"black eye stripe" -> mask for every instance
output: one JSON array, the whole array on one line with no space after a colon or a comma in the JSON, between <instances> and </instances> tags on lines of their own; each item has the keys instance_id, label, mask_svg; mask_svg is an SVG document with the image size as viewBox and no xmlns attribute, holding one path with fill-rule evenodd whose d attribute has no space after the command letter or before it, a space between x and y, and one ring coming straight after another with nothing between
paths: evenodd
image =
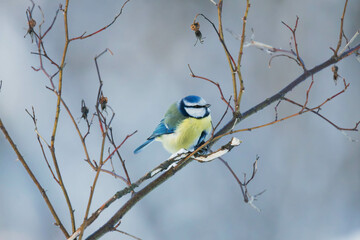
<instances>
[{"instance_id":1,"label":"black eye stripe","mask_svg":"<svg viewBox=\"0 0 360 240\"><path fill-rule=\"evenodd\" d=\"M201 105L197 105L189 106L185 105L186 108L205 108L206 106Z\"/></svg>"}]
</instances>

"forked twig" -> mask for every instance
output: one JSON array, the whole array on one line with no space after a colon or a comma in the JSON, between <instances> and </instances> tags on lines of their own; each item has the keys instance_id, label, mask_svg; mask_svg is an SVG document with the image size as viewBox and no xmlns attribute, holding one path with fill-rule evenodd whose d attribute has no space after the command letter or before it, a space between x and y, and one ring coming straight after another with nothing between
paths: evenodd
<instances>
[{"instance_id":1,"label":"forked twig","mask_svg":"<svg viewBox=\"0 0 360 240\"><path fill-rule=\"evenodd\" d=\"M309 94L312 87L314 83L314 79L313 75L311 76L312 80L311 83L306 93L306 99L304 104L301 110L299 111L302 113L306 107L308 103L309 98Z\"/></svg>"},{"instance_id":2,"label":"forked twig","mask_svg":"<svg viewBox=\"0 0 360 240\"><path fill-rule=\"evenodd\" d=\"M282 21L282 25L283 24L292 32L295 48L295 50L296 54L295 54L300 66L301 66L306 73L307 70L303 61L300 56L298 48L298 44L296 38L296 32L298 24L299 17L297 16L295 24L293 28L292 29L289 25Z\"/></svg>"},{"instance_id":3,"label":"forked twig","mask_svg":"<svg viewBox=\"0 0 360 240\"><path fill-rule=\"evenodd\" d=\"M77 40L82 39L80 40L88 38L101 32L108 28L115 23L118 18L122 13L125 6L130 0L126 0L123 4L118 13L110 23L98 30L92 33L88 34L87 35L85 31L81 36L75 37L70 39L70 41L71 41Z\"/></svg>"},{"instance_id":4,"label":"forked twig","mask_svg":"<svg viewBox=\"0 0 360 240\"><path fill-rule=\"evenodd\" d=\"M246 180L246 174L244 174L244 182L241 182L241 181L233 170L230 166L227 161L220 157L219 159L226 167L230 172L235 179L239 186L241 190L243 197L245 203L249 203L253 208L259 211L260 211L260 209L256 207L253 203L254 200L256 200L256 196L258 196L262 194L265 190L253 196L249 194L247 187L247 186L254 178L257 171L257 164L259 157L258 155L256 158L256 159L253 164L252 175L250 178L251 179Z\"/></svg>"},{"instance_id":5,"label":"forked twig","mask_svg":"<svg viewBox=\"0 0 360 240\"><path fill-rule=\"evenodd\" d=\"M189 64L188 63L188 67L190 71L190 76L194 78L197 78L202 79L211 83L217 87L219 91L220 95L222 101L226 103L227 107L229 107L232 111L234 114L234 110L229 101L226 100L224 96L221 88L219 83L215 82L214 81L207 78L195 75L192 70Z\"/></svg>"},{"instance_id":6,"label":"forked twig","mask_svg":"<svg viewBox=\"0 0 360 240\"><path fill-rule=\"evenodd\" d=\"M358 126L359 128L360 121L357 122L353 128L344 128L337 125L321 114L316 110L311 110L310 108L306 107L303 109L308 110L320 117L326 121L330 124L337 129L341 131L358 131ZM300 104L292 100L285 97L283 99L288 102L300 107L303 108L303 105Z\"/></svg>"},{"instance_id":7,"label":"forked twig","mask_svg":"<svg viewBox=\"0 0 360 240\"><path fill-rule=\"evenodd\" d=\"M46 141L40 134L38 131L37 125L37 121L34 109L34 107L32 107L32 115L26 108L25 110L30 117L32 118L35 128L34 130L37 135L37 139L39 144L44 158L49 170L53 177L56 182L60 185L60 183L58 179L56 177L49 163L41 141L42 140L44 141L48 148L50 148L50 146Z\"/></svg>"}]
</instances>

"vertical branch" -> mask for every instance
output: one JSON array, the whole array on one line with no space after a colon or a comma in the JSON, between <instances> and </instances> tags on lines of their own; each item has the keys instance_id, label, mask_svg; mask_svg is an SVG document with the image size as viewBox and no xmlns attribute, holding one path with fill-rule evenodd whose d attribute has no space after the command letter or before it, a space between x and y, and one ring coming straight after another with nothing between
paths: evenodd
<instances>
[{"instance_id":1,"label":"vertical branch","mask_svg":"<svg viewBox=\"0 0 360 240\"><path fill-rule=\"evenodd\" d=\"M103 165L103 157L105 145L106 134L104 133L103 132L102 140L100 158L99 165L94 179L92 187L91 186L90 194L87 206L86 211L84 218L84 224L81 225L80 231L79 240L81 240L83 236L84 230L86 227L87 220L90 209L91 204L95 189L97 181ZM75 232L74 230L73 232Z\"/></svg>"},{"instance_id":2,"label":"vertical branch","mask_svg":"<svg viewBox=\"0 0 360 240\"><path fill-rule=\"evenodd\" d=\"M343 31L343 27L344 19L346 11L348 0L346 0L345 3L342 16L341 18L340 31L339 38L336 50L334 52L335 56L337 56L337 54L341 46L342 40Z\"/></svg>"},{"instance_id":3,"label":"vertical branch","mask_svg":"<svg viewBox=\"0 0 360 240\"><path fill-rule=\"evenodd\" d=\"M217 5L218 18L219 30L219 36L220 40L223 44L223 45L228 61L231 72L233 85L233 91L234 97L235 111L238 111L239 109L239 103L237 100L238 98L237 91L236 74L235 76L236 69L235 62L233 66L232 59L232 58L226 47L224 40L223 30L222 25L222 7L223 1L221 0L219 0L219 2Z\"/></svg>"},{"instance_id":4,"label":"vertical branch","mask_svg":"<svg viewBox=\"0 0 360 240\"><path fill-rule=\"evenodd\" d=\"M248 13L250 6L250 1L248 0L246 2L246 7L244 15L242 19L243 23L242 28L242 33L241 38L240 47L237 64L237 67L236 67L239 80L240 84L240 88L238 96L238 98L236 101L239 105L238 111L239 110L240 112L240 104L242 96L243 93L245 88L244 87L243 80L240 68L241 68L241 62L243 54L243 48L245 40L245 36L247 19Z\"/></svg>"},{"instance_id":5,"label":"vertical branch","mask_svg":"<svg viewBox=\"0 0 360 240\"><path fill-rule=\"evenodd\" d=\"M135 134L138 131L136 131L129 135L127 135L123 142L118 146L116 146L113 135L112 128L109 128L110 132L110 135L108 132L107 136L109 141L113 146L114 148L114 150L111 154L110 153L108 158L112 158L110 157L116 152L119 159L122 165L124 172L126 176L127 180L126 182L129 187L131 184L131 180L126 167L125 162L125 161L121 156L118 150L128 138ZM107 161L107 160L108 159L104 160Z\"/></svg>"},{"instance_id":6,"label":"vertical branch","mask_svg":"<svg viewBox=\"0 0 360 240\"><path fill-rule=\"evenodd\" d=\"M73 233L76 230L75 221L73 210L66 188L62 179L61 173L58 164L55 153L55 138L59 120L60 110L61 98L62 90L63 72L68 46L70 42L69 40L68 25L67 12L68 10L69 0L66 0L65 7L66 8L62 9L64 17L65 40L65 44L64 46L62 59L59 68L59 80L57 94L58 92L57 99L56 111L53 129L51 137L51 144L50 149L58 179L69 209L70 216L72 225L72 229Z\"/></svg>"},{"instance_id":7,"label":"vertical branch","mask_svg":"<svg viewBox=\"0 0 360 240\"><path fill-rule=\"evenodd\" d=\"M306 107L308 103L309 95L311 89L314 83L314 78L312 74L312 80L310 85L306 93L306 99L304 104L301 110L300 109L300 113L302 113Z\"/></svg>"},{"instance_id":8,"label":"vertical branch","mask_svg":"<svg viewBox=\"0 0 360 240\"><path fill-rule=\"evenodd\" d=\"M87 220L89 213L95 189L101 170L107 159L104 161L103 157L104 157L105 142L108 134L108 129L110 128L111 120L107 125L105 118L101 113L99 108L100 102L100 96L102 96L102 90L103 82L101 79L100 71L98 66L97 59L102 56L102 55L108 51L112 54L112 53L109 49L105 49L105 50L94 58L95 63L99 81L99 86L96 105L97 116L99 121L102 137L102 142L101 146L100 153L99 163L96 170L96 174L91 188L87 206L84 218L83 223L80 228L79 240L81 240L83 236L85 228L86 228L88 223ZM105 130L104 131L103 124L105 128Z\"/></svg>"}]
</instances>

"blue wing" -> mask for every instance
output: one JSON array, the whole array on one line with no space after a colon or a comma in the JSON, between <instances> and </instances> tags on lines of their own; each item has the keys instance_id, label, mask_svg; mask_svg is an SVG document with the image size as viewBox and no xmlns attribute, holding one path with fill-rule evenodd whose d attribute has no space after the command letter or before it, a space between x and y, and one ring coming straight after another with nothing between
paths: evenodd
<instances>
[{"instance_id":1,"label":"blue wing","mask_svg":"<svg viewBox=\"0 0 360 240\"><path fill-rule=\"evenodd\" d=\"M152 134L147 140L147 141L134 150L134 152L135 154L139 152L140 152L140 150L155 140L155 138L165 134L169 134L173 133L175 129L173 127L172 129L168 128L166 124L165 125L164 120L163 118Z\"/></svg>"},{"instance_id":2,"label":"blue wing","mask_svg":"<svg viewBox=\"0 0 360 240\"><path fill-rule=\"evenodd\" d=\"M153 139L160 136L165 134L169 134L174 133L175 128L170 128L164 123L164 119L163 118L152 134L148 139L148 140Z\"/></svg>"}]
</instances>

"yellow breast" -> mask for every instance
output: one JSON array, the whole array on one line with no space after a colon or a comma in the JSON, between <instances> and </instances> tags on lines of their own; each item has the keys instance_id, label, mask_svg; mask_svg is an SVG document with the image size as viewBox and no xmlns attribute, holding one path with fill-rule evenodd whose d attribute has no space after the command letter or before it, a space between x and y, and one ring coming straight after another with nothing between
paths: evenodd
<instances>
[{"instance_id":1,"label":"yellow breast","mask_svg":"<svg viewBox=\"0 0 360 240\"><path fill-rule=\"evenodd\" d=\"M181 122L177 127L175 132L171 134L166 134L159 137L155 140L161 141L165 149L171 153L175 153L181 149L192 150L198 142L199 138L204 130L210 133L212 128L210 115L206 117L201 119L192 118L188 118Z\"/></svg>"}]
</instances>

